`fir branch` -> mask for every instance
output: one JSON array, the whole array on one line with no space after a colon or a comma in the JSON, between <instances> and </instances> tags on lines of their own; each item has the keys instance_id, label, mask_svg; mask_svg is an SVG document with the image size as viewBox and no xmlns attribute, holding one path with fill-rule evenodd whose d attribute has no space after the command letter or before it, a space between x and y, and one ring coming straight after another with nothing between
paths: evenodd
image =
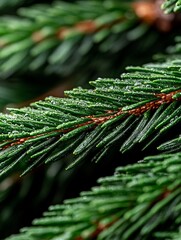
<instances>
[{"instance_id":1,"label":"fir branch","mask_svg":"<svg viewBox=\"0 0 181 240\"><path fill-rule=\"evenodd\" d=\"M1 153L0 176L4 177L16 169L22 169L25 173L43 162L51 162L64 157L69 154L74 153L74 164L92 155L95 161L99 161L103 157L112 150L124 152L129 150L133 147L137 146L146 148L154 143L162 145L158 148L164 151L165 147L173 152L179 149L180 136L180 130L174 131L179 126L181 118L180 116L181 108L180 102L181 94L180 65L160 65L160 71L157 64L155 67L128 67L128 73L122 75L121 79L99 79L91 83L96 89L88 89L77 88L70 91L65 91L69 98L58 98L50 97L43 101L33 103L31 107L19 109L9 109L10 114L0 114L0 127L1 131L0 140ZM168 133L172 133L170 138Z\"/></svg>"},{"instance_id":2,"label":"fir branch","mask_svg":"<svg viewBox=\"0 0 181 240\"><path fill-rule=\"evenodd\" d=\"M162 3L162 7L165 11L165 13L180 12L181 10L181 1L179 0L165 0L163 4Z\"/></svg>"},{"instance_id":3,"label":"fir branch","mask_svg":"<svg viewBox=\"0 0 181 240\"><path fill-rule=\"evenodd\" d=\"M79 198L66 200L64 205L51 206L49 212L46 212L42 218L34 220L32 227L22 229L20 234L7 238L7 240L25 239L34 240L44 239L51 240L59 239L63 240L106 239L121 239L125 240L132 239L136 240L159 239L165 235L165 228L168 224L170 228L176 234L169 233L167 239L172 239L179 234L179 227L181 223L181 182L180 178L181 160L181 152L174 154L160 155L149 157L139 163L117 168L115 176L98 179L101 186L95 187L89 192L83 192Z\"/></svg>"},{"instance_id":4,"label":"fir branch","mask_svg":"<svg viewBox=\"0 0 181 240\"><path fill-rule=\"evenodd\" d=\"M71 60L73 57L74 65L72 62L72 66L76 67L75 64L74 53L79 62L82 56L88 53L92 47L92 45L102 41L111 31L115 31L115 35L133 27L131 26L135 25L135 14L130 19L125 16L133 11L130 8L130 3L120 5L118 1L109 1L103 4L101 1L81 1L77 3L57 2L51 5L53 6L42 4L36 5L30 8L21 8L19 11L19 17L13 18L7 17L1 18L0 25L0 43L2 49L0 55L1 65L0 70L8 75L21 70L23 67L26 72L27 67L31 70L36 70L47 64L49 67L45 70L55 72L56 66L60 69L60 63L62 66L61 68L63 72L63 67L69 59L69 69ZM82 48L77 48L79 44ZM17 37L16 30L19 33ZM123 21L123 25L119 24Z\"/></svg>"},{"instance_id":5,"label":"fir branch","mask_svg":"<svg viewBox=\"0 0 181 240\"><path fill-rule=\"evenodd\" d=\"M87 55L93 50L98 51L102 54L110 54L115 57L117 52L126 47L131 42L141 38L148 32L150 25L156 25L160 31L170 31L172 28L172 20L163 18L155 14L160 6L151 1L151 11L148 5L145 11L147 12L146 16L141 14L145 3L132 1L124 1L121 5L119 0L114 1L110 0L101 2L96 0L92 1L87 0L75 3L59 2L52 4L52 6L40 4L27 8L21 8L18 12L20 17L4 17L0 18L0 44L1 48L0 57L0 69L4 77L8 77L15 73L29 70L32 71L38 70L43 67L46 73L57 73L66 76L72 74L77 67L82 67L82 62L85 61L84 66L90 64L89 58L87 61ZM133 38L133 32L136 33ZM150 14L152 16L150 21Z\"/></svg>"}]
</instances>

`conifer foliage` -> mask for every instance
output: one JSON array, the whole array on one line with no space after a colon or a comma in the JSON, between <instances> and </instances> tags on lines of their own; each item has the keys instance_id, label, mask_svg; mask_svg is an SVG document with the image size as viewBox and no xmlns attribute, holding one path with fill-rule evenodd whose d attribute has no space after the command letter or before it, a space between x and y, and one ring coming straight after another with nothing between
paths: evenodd
<instances>
[{"instance_id":1,"label":"conifer foliage","mask_svg":"<svg viewBox=\"0 0 181 240\"><path fill-rule=\"evenodd\" d=\"M16 72L29 70L34 71L43 67L45 72L59 72L64 75L67 75L81 64L82 56L89 53L92 50L93 46L104 40L105 41L104 46L100 46L101 51L108 51L111 40L111 32L113 32L114 41L118 43L118 35L126 30L131 29L135 24L136 15L131 13L133 11L130 7L130 2L120 5L118 1L99 1L82 1L74 3L56 2L51 5L41 4L26 8L19 8L17 16L10 18L6 16L1 18L0 29L2 29L0 33L0 44L3 46L0 54L1 70L5 77ZM19 31L19 36L15 35L15 31ZM67 61L69 64L69 68L67 68ZM130 17L126 17L126 15L130 15Z\"/></svg>"},{"instance_id":2,"label":"conifer foliage","mask_svg":"<svg viewBox=\"0 0 181 240\"><path fill-rule=\"evenodd\" d=\"M179 0L167 0L163 3L162 8L164 9L166 13L170 13L180 11L181 9L181 1Z\"/></svg>"},{"instance_id":3,"label":"conifer foliage","mask_svg":"<svg viewBox=\"0 0 181 240\"><path fill-rule=\"evenodd\" d=\"M17 108L8 108L6 113L0 113L0 181L17 172L24 175L33 170L38 166L45 163L50 163L71 157L71 162L68 166L67 170L84 161L104 162L106 157L113 161L113 154L117 153L117 159L120 163L112 176L99 178L98 185L89 191L81 192L79 197L67 200L62 204L52 206L44 213L43 217L34 220L31 227L22 228L19 233L5 239L10 240L89 240L93 239L106 240L110 239L137 240L181 240L181 94L181 37L177 36L175 45L167 49L167 53L161 56L157 62L138 66L129 66L119 78L99 78L94 81L90 81L90 88L79 87L65 91L65 98L48 97L44 100L34 102L29 107ZM141 2L127 1L124 5L117 1L106 0L101 8L102 1L95 0L76 3L68 3L58 2L49 9L47 5L38 5L29 9L22 8L18 13L27 18L22 22L18 17L17 21L4 19L0 24L0 30L9 24L5 34L0 32L4 37L4 49L0 52L1 66L2 71L11 71L9 63L13 63L11 74L15 74L24 64L33 69L45 66L46 70L51 67L56 71L56 65L60 66L73 56L72 53L83 40L91 35L90 44L81 45L82 57L90 52L96 39L102 43L105 38L110 39L112 29L120 34L131 29L138 19L138 7ZM121 166L126 152L130 152L136 148L149 155L137 163L132 155L132 164ZM165 12L173 14L177 11L181 11L181 2L177 0L167 0L161 5ZM165 26L162 20L153 20L144 15L144 21L160 26L165 29L169 26L167 20ZM12 26L12 21L16 30L21 25L23 30L16 40L9 32ZM54 19L61 15L62 19L55 24ZM157 1L150 1L154 6ZM143 8L148 8L143 2ZM59 47L59 40L63 41ZM49 64L45 64L48 58Z\"/></svg>"},{"instance_id":4,"label":"conifer foliage","mask_svg":"<svg viewBox=\"0 0 181 240\"><path fill-rule=\"evenodd\" d=\"M153 2L158 1L151 1L145 4L133 1L124 1L120 4L118 0L106 0L102 1L98 0L87 1L78 1L74 3L58 1L51 4L37 4L30 7L26 7L18 9L16 16L2 16L0 23L0 45L1 49L0 56L0 68L2 76L6 78L14 74L29 71L43 71L48 74L56 73L64 76L68 76L78 70L82 71L83 66L89 69L95 69L99 72L96 64L92 63L90 56L97 62L97 58L100 58L101 54L105 57L112 57L112 61L102 64L101 68L105 71L109 64L113 67L120 59L118 54L127 47L132 47L131 43L145 40L145 36L153 40L139 46L144 49L144 53L158 41L160 32L169 32L174 26L173 22L175 18L166 20L166 24L162 24L162 18L156 14L160 6ZM19 3L25 1L17 1L5 1L3 6ZM152 25L159 29L159 32L150 30Z\"/></svg>"},{"instance_id":5,"label":"conifer foliage","mask_svg":"<svg viewBox=\"0 0 181 240\"><path fill-rule=\"evenodd\" d=\"M17 236L12 236L6 240L23 240L27 239L31 240L40 239L59 239L63 240L70 239L118 239L180 239L179 233L179 229L181 222L181 181L180 177L181 161L181 153L160 155L146 158L145 160L135 164L117 168L114 176L99 179L100 186L94 188L89 192L82 192L80 198L66 200L64 205L51 206L49 211L44 213L44 217L33 221L33 227L21 229L22 234ZM166 227L172 232L164 232Z\"/></svg>"},{"instance_id":6,"label":"conifer foliage","mask_svg":"<svg viewBox=\"0 0 181 240\"><path fill-rule=\"evenodd\" d=\"M0 114L1 132L0 136L2 152L1 155L1 171L0 176L3 177L16 168L22 169L24 174L35 166L43 162L51 162L60 159L68 154L72 153L76 156L74 163L86 158L90 155L94 155L95 161L99 161L115 144L122 153L129 150L136 144L144 143L144 148L150 145L175 128L180 124L180 116L181 108L180 104L181 94L180 66L168 61L158 69L158 65L149 67L128 67L129 73L123 74L121 79L99 79L90 83L95 86L95 89L87 89L78 88L64 92L70 97L66 98L56 98L50 97L43 101L36 102L30 107L19 109L9 109L10 114ZM180 149L180 133L176 131L172 138L166 137L161 141L161 145L157 146L159 150L165 150L174 151Z\"/></svg>"},{"instance_id":7,"label":"conifer foliage","mask_svg":"<svg viewBox=\"0 0 181 240\"><path fill-rule=\"evenodd\" d=\"M149 1L143 4L143 1L124 1L120 4L119 0L67 1L55 1L49 0L47 5L44 0L10 0L6 1L2 0L0 4L0 81L5 80L3 91L8 95L8 99L4 98L4 94L0 94L0 107L8 103L26 101L33 96L22 93L29 91L29 84L24 79L37 79L31 86L33 92L41 94L39 87L36 87L36 81L43 82L42 90L47 91L48 82L56 85L57 81L74 78L76 82L86 83L91 79L95 79L100 76L113 77L117 77L123 71L124 67L135 61L139 64L144 63L143 59L150 59L151 54L162 50L173 40L173 36L178 32L177 23L179 27L180 19L172 15L166 18L161 11L159 1ZM8 81L16 79L20 87L28 90L19 92L7 84L7 78ZM132 51L132 60L129 56L128 51ZM155 47L157 42L160 42L160 47ZM137 47L140 51L138 57ZM105 59L111 59L111 61L105 61Z\"/></svg>"}]
</instances>

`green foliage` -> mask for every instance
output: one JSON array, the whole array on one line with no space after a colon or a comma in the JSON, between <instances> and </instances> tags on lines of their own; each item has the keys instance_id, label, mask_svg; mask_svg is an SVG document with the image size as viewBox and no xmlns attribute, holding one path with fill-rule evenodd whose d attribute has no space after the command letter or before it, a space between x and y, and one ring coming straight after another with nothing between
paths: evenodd
<instances>
[{"instance_id":1,"label":"green foliage","mask_svg":"<svg viewBox=\"0 0 181 240\"><path fill-rule=\"evenodd\" d=\"M56 74L76 79L78 73L84 80L88 74L93 79L95 70L99 76L110 76L110 78L101 78L90 82L92 89L77 88L65 92L66 98L49 97L42 101L35 102L29 107L18 109L9 108L6 114L0 113L0 205L1 210L0 225L1 238L4 233L7 219L11 219L11 231L17 232L16 220L20 224L24 216L36 213L36 217L42 212L44 200L52 199L55 193L54 188L58 188L59 204L65 193L74 192L74 182L71 191L65 186L71 177L79 188L79 176L84 179L83 184L90 180L97 179L96 170L100 176L105 176L106 160L111 164L121 156L124 166L131 159L134 164L117 168L114 176L99 179L100 186L92 188L90 192L82 192L80 197L68 200L62 205L51 206L41 219L34 220L32 227L22 229L20 234L8 238L8 240L59 240L109 239L162 240L180 240L181 231L181 187L180 173L181 165L181 135L180 131L181 111L181 58L180 35L176 39L176 46L168 48L168 56L162 55L159 64L147 64L141 67L127 67L127 73L121 75L121 79L114 79L114 69L118 73L120 65L127 65L127 59L136 57L136 64L140 65L143 53L146 60L146 52L150 55L164 44L168 45L165 41L175 36L174 25L179 19L179 14L174 16L173 11L180 11L180 1L165 1L163 8L172 15L165 18L158 10L159 1L151 1L148 5L141 1L134 5L133 0L127 1L109 0L79 1L75 3L57 2L51 5L41 4L26 8L33 2L39 3L44 1L31 1L1 0L0 10L3 14L24 5L14 16L0 17L0 64L1 78L29 76L30 80L34 79L30 73L38 76ZM0 102L7 103L9 99L15 98L13 88L7 89L5 85L0 87ZM50 163L57 160L62 160L52 165L45 172L43 167L19 180L19 171L23 175L43 163ZM139 155L144 155L159 154L135 163ZM63 172L67 166L71 167L78 162L83 163L83 160L88 162ZM32 94L31 89L27 87L23 94ZM98 164L89 165L90 159L96 162L103 158ZM25 202L28 210L19 209ZM162 31L170 31L166 39ZM3 203L9 206L1 207ZM179 27L176 34L180 34Z\"/></svg>"},{"instance_id":2,"label":"green foliage","mask_svg":"<svg viewBox=\"0 0 181 240\"><path fill-rule=\"evenodd\" d=\"M0 114L1 142L1 171L0 176L4 177L16 169L22 169L24 174L36 166L44 162L48 163L62 158L72 153L74 154L74 160L73 164L91 156L95 161L99 161L106 154L110 152L119 150L123 152L130 150L132 147L140 145L144 149L153 144L162 144L157 148L160 150L168 150L172 152L180 149L180 130L173 130L178 128L181 119L180 90L181 89L180 66L170 62L165 64L157 65L150 65L143 67L127 67L129 72L122 75L120 79L99 79L90 83L96 88L94 89L88 89L76 88L70 91L65 91L69 98L59 98L49 97L43 101L34 102L30 107L19 109L9 109L10 114Z\"/></svg>"},{"instance_id":3,"label":"green foliage","mask_svg":"<svg viewBox=\"0 0 181 240\"><path fill-rule=\"evenodd\" d=\"M64 205L60 205L52 206L48 212L44 213L44 217L33 221L34 226L22 229L19 235L6 238L9 240L26 239L30 240L49 239L55 240L85 239L119 239L126 240L133 239L138 240L155 239L181 239L175 237L179 235L179 229L181 222L181 181L180 177L181 163L181 152L175 154L159 155L145 158L145 160L135 164L117 168L115 175L110 177L99 179L100 186L92 188L92 191L82 193L80 197L74 199L66 200ZM166 225L171 231L166 236L165 229Z\"/></svg>"},{"instance_id":4,"label":"green foliage","mask_svg":"<svg viewBox=\"0 0 181 240\"><path fill-rule=\"evenodd\" d=\"M165 1L162 6L162 7L165 11L165 13L168 13L177 12L181 11L181 1L179 0L165 0Z\"/></svg>"},{"instance_id":5,"label":"green foliage","mask_svg":"<svg viewBox=\"0 0 181 240\"><path fill-rule=\"evenodd\" d=\"M169 231L165 232L159 232L155 234L157 238L157 239L164 240L166 239L171 240L181 240L181 231L177 232L179 231L174 231L176 232L172 231L167 232Z\"/></svg>"},{"instance_id":6,"label":"green foliage","mask_svg":"<svg viewBox=\"0 0 181 240\"><path fill-rule=\"evenodd\" d=\"M93 44L96 44L109 36L107 40L107 47L104 51L108 50L110 40L110 34L112 31L115 35L115 41L118 40L118 35L127 29L131 28L135 23L135 15L125 20L126 14L130 13L130 3L120 5L118 1L107 1L103 4L102 2L95 0L97 1L81 1L77 3L55 2L52 6L43 4L36 5L29 8L21 8L18 12L20 17L9 17L11 16L2 17L0 23L0 37L2 48L0 55L1 65L0 70L6 75L12 74L17 71L27 71L27 67L31 70L36 70L48 63L46 71L55 73L56 71L65 72L72 71L72 69L67 69L67 61L69 68L76 68L84 55L89 54L92 49ZM83 26L77 26L78 23L88 20L89 22ZM123 24L112 24L116 21L119 22L122 17ZM106 26L101 29L100 30L101 26ZM93 25L92 28L88 25ZM17 30L19 34L16 34Z\"/></svg>"},{"instance_id":7,"label":"green foliage","mask_svg":"<svg viewBox=\"0 0 181 240\"><path fill-rule=\"evenodd\" d=\"M0 16L0 80L5 79L9 81L14 77L21 82L27 83L29 79L40 78L45 81L49 79L50 84L68 80L67 77L74 80L74 86L84 83L91 79L95 79L99 76L108 77L117 77L122 71L124 67L130 64L130 57L127 53L128 51L132 53L131 63L135 61L140 65L144 62L143 59L150 62L150 55L158 51L156 42L162 41L164 33L139 19L133 5L134 0L121 2L117 0L71 1L75 3L58 1L50 4L37 4L30 7L31 4L43 2L44 1L2 0L0 3L0 10L4 16ZM0 100L2 107L7 103L14 103L23 99L28 100L37 96L28 97L25 90L23 98L19 98L19 93L13 92L12 98ZM167 46L175 32L173 30L164 40L161 45L162 47ZM34 88L32 92L35 93L39 86L34 83L32 85ZM24 85L25 89L29 88L29 85ZM13 16L8 16L7 13L12 13ZM138 54L137 49L139 49L139 57Z\"/></svg>"},{"instance_id":8,"label":"green foliage","mask_svg":"<svg viewBox=\"0 0 181 240\"><path fill-rule=\"evenodd\" d=\"M162 34L157 31L152 29L148 24L141 22L132 5L133 1L124 1L120 4L119 0L107 0L101 1L97 0L91 1L86 0L73 3L59 1L51 5L45 4L38 4L31 7L18 9L18 16L5 16L0 18L0 43L1 47L0 56L0 66L1 76L6 78L14 74L20 74L28 72L42 71L46 74L57 74L63 76L69 76L77 72L81 72L80 77L86 76L88 71L92 73L98 72L97 76L104 75L108 72L110 77L111 72L107 69L119 69L123 63L122 56L127 60L127 54L123 51L132 49L132 53L136 55L135 49L131 44L137 42L137 47L140 48L139 54L144 52L144 56L148 49L151 50ZM169 34L164 41L162 46L173 34ZM105 61L106 58L113 60L111 61ZM88 70L84 72L84 66Z\"/></svg>"}]
</instances>

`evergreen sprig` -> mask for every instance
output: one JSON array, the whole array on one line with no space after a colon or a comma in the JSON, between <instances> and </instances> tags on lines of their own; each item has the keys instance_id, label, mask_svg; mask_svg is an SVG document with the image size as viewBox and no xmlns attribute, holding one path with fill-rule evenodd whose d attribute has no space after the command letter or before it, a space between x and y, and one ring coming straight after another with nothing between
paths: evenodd
<instances>
[{"instance_id":1,"label":"evergreen sprig","mask_svg":"<svg viewBox=\"0 0 181 240\"><path fill-rule=\"evenodd\" d=\"M128 151L133 147L138 146L145 149L149 146L157 146L159 150L166 150L172 152L177 151L180 147L180 129L177 129L180 124L181 116L181 107L180 103L181 95L181 90L180 65L176 65L171 62L164 64L149 65L144 67L127 67L128 73L122 74L121 79L100 79L89 83L95 87L94 89L88 89L76 88L70 91L66 91L67 98L61 98L49 97L43 101L34 102L30 107L19 109L9 109L10 114L0 114L0 126L1 132L0 136L1 158L0 168L1 168L0 176L4 177L16 169L22 169L24 174L36 166L43 162L51 162L62 158L72 153L74 154L74 164L88 157L88 156L98 161L108 153L119 150L122 152Z\"/></svg>"},{"instance_id":2,"label":"evergreen sprig","mask_svg":"<svg viewBox=\"0 0 181 240\"><path fill-rule=\"evenodd\" d=\"M51 206L49 211L45 213L43 218L34 220L33 227L22 229L21 233L7 239L20 240L35 240L44 239L49 240L72 239L76 240L93 239L134 239L138 240L161 239L176 240L180 239L181 213L181 182L180 178L181 160L181 136L180 132L181 108L180 104L181 96L181 82L180 78L181 64L179 38L178 43L174 50L170 48L172 55L165 63L149 64L142 67L128 67L128 73L122 75L120 79L100 79L90 83L94 88L89 90L80 88L65 92L68 97L64 99L59 99L51 97L33 104L29 108L15 109L9 109L9 114L0 114L0 160L0 178L2 179L15 170L21 170L24 174L43 162L51 162L73 153L75 162L70 166L81 160L91 158L98 161L108 153L119 150L124 153L134 147L145 150L150 147L156 152L156 148L166 153L147 158L136 164L117 168L114 176L99 179L101 186L95 187L89 192L83 192L79 198L67 200L64 205ZM90 9L86 11L82 18L75 21L75 13L70 9L78 9L76 13L84 13L79 8L84 1L80 2L80 6L63 4L57 11L53 7L49 12L44 4L31 9L20 10L21 18L5 18L0 21L0 31L3 37L1 43L3 53L1 57L2 70L6 77L22 68L36 70L44 65L47 72L61 71L68 64L69 71L65 69L64 74L78 66L81 62L82 56L100 48L102 52L110 51L116 53L130 41L137 39L147 31L147 23L161 28L166 31L172 28L171 18L176 19L173 14L166 19L158 9L159 1L139 1L132 5L132 1L128 1L122 5L119 1L101 1L96 0L91 2ZM69 19L73 18L72 22L56 26L55 17L64 19L63 15L56 14L62 6ZM99 16L91 19L87 18L87 13L92 14L94 3L101 12ZM178 1L167 1L166 9L173 11ZM11 27L16 30L22 29L18 39L9 31ZM120 6L125 7L121 13L121 19L114 19ZM46 45L50 38L58 42L54 45ZM103 22L96 21L103 16ZM20 24L20 20L25 20L24 24ZM138 18L144 24L138 24ZM49 57L53 55L54 63ZM140 5L144 11L140 13ZM124 34L123 41L119 38ZM105 8L108 13L104 15Z\"/></svg>"},{"instance_id":3,"label":"evergreen sprig","mask_svg":"<svg viewBox=\"0 0 181 240\"><path fill-rule=\"evenodd\" d=\"M7 16L0 18L0 66L1 76L6 78L16 73L20 74L24 73L28 70L33 71L43 71L48 74L56 73L62 76L70 76L74 71L83 70L83 66L85 66L93 71L97 70L97 57L102 62L101 55L103 59L111 57L113 61L99 65L99 71L106 72L108 64L117 65L120 61L120 51L128 47L132 47L131 43L141 39L153 39L145 44L141 44L141 52L144 48L144 54L159 39L159 33L150 29L150 25L155 25L159 28L160 32L172 29L172 21L169 21L164 24L159 24L158 16L153 15L150 23L150 18L151 12L148 11L145 17L140 15L143 2L127 1L109 0L100 1L98 0L91 1L87 0L73 3L59 1L51 5L39 4L26 8L19 8L17 17ZM150 3L156 13L158 6ZM95 55L94 61L88 57ZM148 5L145 9L149 9ZM160 27L165 26L164 29Z\"/></svg>"},{"instance_id":4,"label":"evergreen sprig","mask_svg":"<svg viewBox=\"0 0 181 240\"><path fill-rule=\"evenodd\" d=\"M57 2L51 5L40 4L27 8L18 9L19 17L9 17L11 16L2 17L0 23L0 43L1 47L0 58L0 70L7 76L23 69L23 71L40 69L40 67L47 65L46 72L61 72L62 75L67 75L66 72L70 72L81 63L82 57L89 53L95 45L105 40L100 49L105 52L111 49L110 42L116 42L118 51L120 39L120 36L124 31L132 28L135 24L135 20L136 16L130 6L130 2L120 4L120 1L95 1L82 1L75 3L61 2ZM66 67L68 61L68 68Z\"/></svg>"},{"instance_id":5,"label":"evergreen sprig","mask_svg":"<svg viewBox=\"0 0 181 240\"><path fill-rule=\"evenodd\" d=\"M162 3L162 7L165 11L165 13L168 13L177 12L181 11L181 1L179 0L165 0L163 4Z\"/></svg>"},{"instance_id":6,"label":"evergreen sprig","mask_svg":"<svg viewBox=\"0 0 181 240\"><path fill-rule=\"evenodd\" d=\"M137 240L158 239L177 239L176 236L179 236L179 228L181 224L181 181L180 177L181 163L181 152L174 154L167 154L148 157L139 163L117 168L114 176L99 179L100 186L92 188L90 192L82 192L80 197L74 199L66 200L64 205L51 206L49 211L44 213L44 217L34 220L32 227L22 229L20 234L7 238L9 240L37 240L41 239L52 240L72 240L97 239L101 240L106 239L119 239L126 240L133 239ZM170 232L166 236L165 229L167 225Z\"/></svg>"}]
</instances>

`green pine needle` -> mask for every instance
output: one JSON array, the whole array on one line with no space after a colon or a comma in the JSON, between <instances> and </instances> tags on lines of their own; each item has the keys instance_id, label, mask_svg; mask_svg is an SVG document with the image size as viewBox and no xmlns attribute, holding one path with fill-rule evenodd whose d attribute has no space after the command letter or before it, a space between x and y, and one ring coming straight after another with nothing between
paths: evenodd
<instances>
[{"instance_id":1,"label":"green pine needle","mask_svg":"<svg viewBox=\"0 0 181 240\"><path fill-rule=\"evenodd\" d=\"M99 179L100 186L92 188L90 192L82 192L79 198L66 200L64 204L50 207L48 212L44 213L44 218L33 220L33 227L23 228L20 234L7 238L7 240L25 239L34 240L38 240L42 239L51 240L59 239L64 240L83 239L99 239L103 240L110 239L120 239L124 240L137 239L142 239L146 240L153 239L157 240L162 239L176 240L180 239L180 233L179 228L181 225L181 182L180 176L181 164L181 152L173 154L161 155L147 157L145 160L135 164L117 168L116 172L114 176ZM164 231L167 224L169 233Z\"/></svg>"},{"instance_id":2,"label":"green pine needle","mask_svg":"<svg viewBox=\"0 0 181 240\"><path fill-rule=\"evenodd\" d=\"M181 1L179 0L165 0L165 1L162 5L163 10L164 8L165 13L180 12L181 10Z\"/></svg>"},{"instance_id":3,"label":"green pine needle","mask_svg":"<svg viewBox=\"0 0 181 240\"><path fill-rule=\"evenodd\" d=\"M136 146L145 149L152 146L157 146L159 150L173 152L180 150L180 124L181 118L180 91L181 89L180 66L170 62L162 66L160 71L156 65L141 67L128 67L128 73L122 74L121 79L99 79L91 83L95 89L87 89L77 88L65 92L68 98L61 98L49 97L43 101L34 102L30 107L19 109L9 109L9 114L0 114L0 144L1 150L0 177L4 177L14 171L15 167L25 173L43 162L50 162L58 160L70 154L74 153L74 162L71 166L89 156L94 156L95 161L98 161L112 150L125 152Z\"/></svg>"},{"instance_id":4,"label":"green pine needle","mask_svg":"<svg viewBox=\"0 0 181 240\"><path fill-rule=\"evenodd\" d=\"M89 54L92 49L100 43L100 50L103 54L108 51L112 51L112 41L115 41L118 49L122 47L122 41L120 41L121 34L127 30L131 30L136 25L137 19L133 10L130 6L130 2L125 2L121 4L118 0L99 1L95 0L93 1L79 1L75 3L63 2L55 2L51 5L45 4L37 4L33 6L19 9L17 17L9 16L4 16L0 18L0 44L1 48L0 55L0 70L6 78L15 73L28 70L33 71L43 69L48 73L60 73L63 75L70 75L79 64L83 60L85 55ZM112 34L115 36L112 40Z\"/></svg>"}]
</instances>

